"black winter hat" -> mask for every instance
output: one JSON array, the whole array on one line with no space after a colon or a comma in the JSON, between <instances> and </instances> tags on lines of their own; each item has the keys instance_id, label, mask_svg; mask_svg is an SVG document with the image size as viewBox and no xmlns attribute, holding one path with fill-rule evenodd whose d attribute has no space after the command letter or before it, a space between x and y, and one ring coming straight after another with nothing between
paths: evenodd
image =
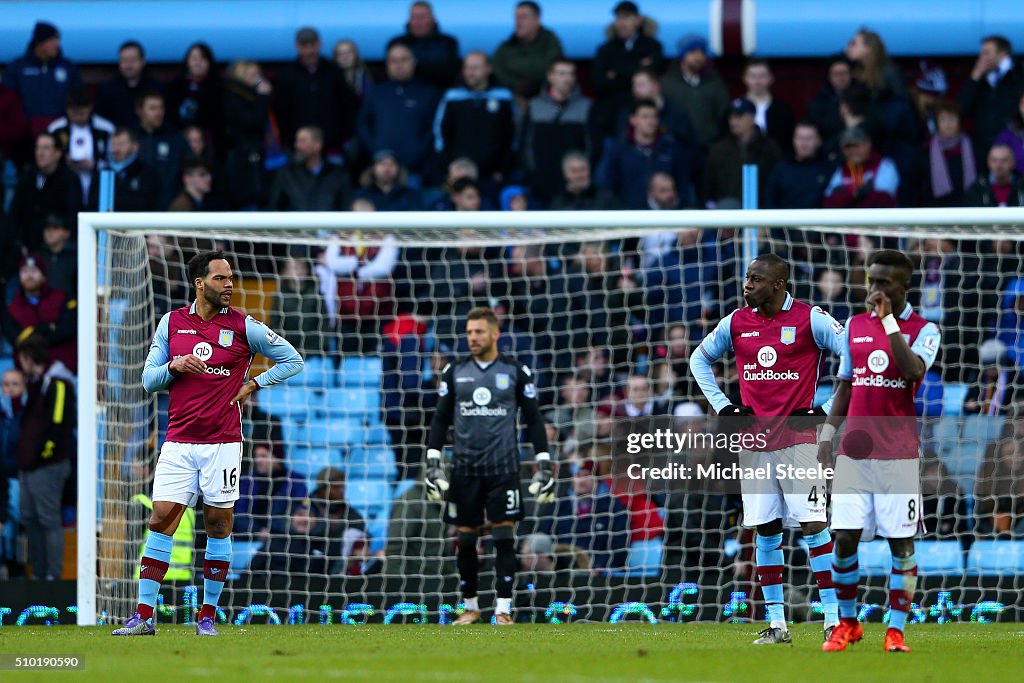
<instances>
[{"instance_id":1,"label":"black winter hat","mask_svg":"<svg viewBox=\"0 0 1024 683\"><path fill-rule=\"evenodd\" d=\"M60 34L56 26L50 23L42 21L38 21L34 26L33 33L29 46L29 50L33 49L39 44L54 37L58 37Z\"/></svg>"}]
</instances>

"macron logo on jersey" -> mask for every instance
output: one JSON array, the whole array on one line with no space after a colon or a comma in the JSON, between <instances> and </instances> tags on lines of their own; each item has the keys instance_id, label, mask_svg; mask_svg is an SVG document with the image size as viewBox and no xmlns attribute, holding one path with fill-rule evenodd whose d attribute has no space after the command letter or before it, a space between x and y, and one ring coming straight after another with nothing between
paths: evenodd
<instances>
[{"instance_id":1,"label":"macron logo on jersey","mask_svg":"<svg viewBox=\"0 0 1024 683\"><path fill-rule=\"evenodd\" d=\"M196 335L198 332L194 329L181 329L177 330L178 335L179 334L185 334Z\"/></svg>"}]
</instances>

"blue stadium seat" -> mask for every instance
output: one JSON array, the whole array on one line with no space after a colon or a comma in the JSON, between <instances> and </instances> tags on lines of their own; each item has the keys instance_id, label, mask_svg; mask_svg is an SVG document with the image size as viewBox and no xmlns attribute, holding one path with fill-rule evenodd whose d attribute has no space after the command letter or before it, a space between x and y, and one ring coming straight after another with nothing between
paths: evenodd
<instances>
[{"instance_id":1,"label":"blue stadium seat","mask_svg":"<svg viewBox=\"0 0 1024 683\"><path fill-rule=\"evenodd\" d=\"M233 540L231 550L230 570L236 572L240 572L247 569L252 560L262 547L262 542L256 541L241 541Z\"/></svg>"},{"instance_id":2,"label":"blue stadium seat","mask_svg":"<svg viewBox=\"0 0 1024 683\"><path fill-rule=\"evenodd\" d=\"M391 446L390 434L387 429L382 423L372 423L365 429L365 444L368 446Z\"/></svg>"},{"instance_id":3,"label":"blue stadium seat","mask_svg":"<svg viewBox=\"0 0 1024 683\"><path fill-rule=\"evenodd\" d=\"M860 543L858 548L859 564L861 575L889 575L892 569L891 554L887 542L883 540L875 540L865 543Z\"/></svg>"},{"instance_id":4,"label":"blue stadium seat","mask_svg":"<svg viewBox=\"0 0 1024 683\"><path fill-rule=\"evenodd\" d=\"M976 443L983 446L989 442L998 439L1001 433L1005 419L1001 416L984 416L972 415L964 418L961 436L964 443Z\"/></svg>"},{"instance_id":5,"label":"blue stadium seat","mask_svg":"<svg viewBox=\"0 0 1024 683\"><path fill-rule=\"evenodd\" d=\"M304 371L286 381L290 384L304 386L315 389L329 389L334 383L333 368L330 361L320 356L310 356L304 359Z\"/></svg>"},{"instance_id":6,"label":"blue stadium seat","mask_svg":"<svg viewBox=\"0 0 1024 683\"><path fill-rule=\"evenodd\" d=\"M259 393L258 398L259 406L266 412L282 421L288 419L304 422L314 413L317 406L322 403L323 392L302 386L291 386L286 383L283 385L274 387Z\"/></svg>"},{"instance_id":7,"label":"blue stadium seat","mask_svg":"<svg viewBox=\"0 0 1024 683\"><path fill-rule=\"evenodd\" d=\"M337 376L339 387L364 387L379 388L381 384L381 376L382 372L381 359L377 357L367 357L352 356L343 358L339 374Z\"/></svg>"},{"instance_id":8,"label":"blue stadium seat","mask_svg":"<svg viewBox=\"0 0 1024 683\"><path fill-rule=\"evenodd\" d=\"M346 464L346 470L351 480L364 479L391 481L398 475L393 450L386 446L353 447L349 452Z\"/></svg>"},{"instance_id":9,"label":"blue stadium seat","mask_svg":"<svg viewBox=\"0 0 1024 683\"><path fill-rule=\"evenodd\" d=\"M338 418L355 420L364 423L374 424L380 422L380 393L379 388L356 387L344 387L327 392L326 411L327 416L333 419Z\"/></svg>"},{"instance_id":10,"label":"blue stadium seat","mask_svg":"<svg viewBox=\"0 0 1024 683\"><path fill-rule=\"evenodd\" d=\"M659 538L633 542L630 546L627 558L627 565L625 570L612 572L612 576L621 577L660 577L662 566L663 539Z\"/></svg>"},{"instance_id":11,"label":"blue stadium seat","mask_svg":"<svg viewBox=\"0 0 1024 683\"><path fill-rule=\"evenodd\" d=\"M357 480L349 479L346 484L346 499L349 504L362 515L366 522L367 530L370 535L370 552L373 553L384 548L386 541L392 502L391 486L387 481L377 480Z\"/></svg>"},{"instance_id":12,"label":"blue stadium seat","mask_svg":"<svg viewBox=\"0 0 1024 683\"><path fill-rule=\"evenodd\" d=\"M1024 575L1024 541L984 540L979 540L973 544L968 555L967 572L973 574L1005 576L1010 575Z\"/></svg>"},{"instance_id":13,"label":"blue stadium seat","mask_svg":"<svg viewBox=\"0 0 1024 683\"><path fill-rule=\"evenodd\" d=\"M917 541L915 553L917 559L919 574L924 575L962 575L964 570L964 555L960 542L953 540L931 540L929 541Z\"/></svg>"},{"instance_id":14,"label":"blue stadium seat","mask_svg":"<svg viewBox=\"0 0 1024 683\"><path fill-rule=\"evenodd\" d=\"M292 472L307 479L311 483L315 483L314 481L319 472L326 467L333 467L344 468L340 449L323 447L312 447L304 445L295 445L289 444L286 450L288 466Z\"/></svg>"},{"instance_id":15,"label":"blue stadium seat","mask_svg":"<svg viewBox=\"0 0 1024 683\"><path fill-rule=\"evenodd\" d=\"M395 488L393 494L394 499L398 499L410 489L416 485L417 481L413 479L403 479L395 483Z\"/></svg>"},{"instance_id":16,"label":"blue stadium seat","mask_svg":"<svg viewBox=\"0 0 1024 683\"><path fill-rule=\"evenodd\" d=\"M362 444L364 437L364 429L362 425L355 421L343 419L314 419L307 422L308 435L304 442L316 446L325 446L335 448L342 447L347 448Z\"/></svg>"},{"instance_id":17,"label":"blue stadium seat","mask_svg":"<svg viewBox=\"0 0 1024 683\"><path fill-rule=\"evenodd\" d=\"M963 404L966 399L969 388L967 384L953 383L945 384L943 415L950 416L957 416L962 414Z\"/></svg>"}]
</instances>

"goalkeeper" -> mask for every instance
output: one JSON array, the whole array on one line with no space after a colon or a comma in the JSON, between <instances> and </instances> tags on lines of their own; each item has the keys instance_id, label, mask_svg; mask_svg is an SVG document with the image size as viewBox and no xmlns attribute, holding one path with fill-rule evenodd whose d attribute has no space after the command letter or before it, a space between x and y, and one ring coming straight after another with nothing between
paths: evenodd
<instances>
[{"instance_id":1,"label":"goalkeeper","mask_svg":"<svg viewBox=\"0 0 1024 683\"><path fill-rule=\"evenodd\" d=\"M542 503L553 502L555 487L544 424L536 403L537 392L530 368L498 352L499 324L491 308L473 308L467 315L466 334L471 356L444 367L439 388L439 403L429 431L425 484L428 498L439 501L450 487L447 512L458 529L457 563L466 611L455 620L456 626L479 622L477 539L486 516L491 526L494 543L497 600L494 623L504 625L513 623L511 612L512 594L517 562L515 553L514 524L523 517L519 471L517 412L521 409L536 454L537 470L528 490ZM454 423L452 476L450 484L440 463L448 427Z\"/></svg>"}]
</instances>

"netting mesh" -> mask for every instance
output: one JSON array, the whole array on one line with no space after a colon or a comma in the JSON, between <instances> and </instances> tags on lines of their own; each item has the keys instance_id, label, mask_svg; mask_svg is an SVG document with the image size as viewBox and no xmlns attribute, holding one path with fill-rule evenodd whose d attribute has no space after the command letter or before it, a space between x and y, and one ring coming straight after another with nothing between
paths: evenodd
<instances>
[{"instance_id":1,"label":"netting mesh","mask_svg":"<svg viewBox=\"0 0 1024 683\"><path fill-rule=\"evenodd\" d=\"M741 230L448 230L235 232L197 227L195 231L101 232L97 391L100 444L98 610L112 618L132 613L137 594L136 569L149 513L144 504L166 422L166 396L145 395L138 378L159 316L191 301L183 265L195 251L218 246L230 252L236 276L234 306L264 321L297 347L306 360L306 372L257 396L244 411L243 495L236 508L232 577L220 602L227 618L248 620L251 605L269 605L282 619L334 621L448 619L459 608L452 528L418 483L441 367L467 351L462 331L467 310L480 304L494 307L503 326L498 348L532 367L560 476L559 503L539 509L530 499L516 535L520 566L515 602L518 619L540 621L650 617L673 620L761 619L764 615L753 566L752 531L741 528L741 498L733 491L677 482L633 481L618 440L627 428L710 429L707 404L688 371L688 354L721 317L742 304ZM1024 345L1024 279L1020 279L1021 236L1013 230L815 228L760 230L759 250L775 252L792 262L791 294L831 312L839 321L863 310L867 256L880 246L903 249L918 264L910 300L921 315L941 325L943 349L918 399L925 454L921 464L927 532L919 547L922 617L963 604L1018 609L1024 578L1024 532L1022 418L1016 368ZM166 584L162 620L189 620L200 596L204 539L200 514L194 532L175 540L190 551L191 571ZM787 531L785 584L791 619L821 618L805 545L797 531ZM868 604L884 605L890 559L883 543L861 544ZM480 544L482 605L492 605L493 546L485 530ZM727 395L738 395L737 371L730 359L714 368ZM819 400L828 398L838 359L828 359L821 377ZM522 476L530 479L532 454L524 443ZM698 449L673 456L698 459L713 455Z\"/></svg>"}]
</instances>

